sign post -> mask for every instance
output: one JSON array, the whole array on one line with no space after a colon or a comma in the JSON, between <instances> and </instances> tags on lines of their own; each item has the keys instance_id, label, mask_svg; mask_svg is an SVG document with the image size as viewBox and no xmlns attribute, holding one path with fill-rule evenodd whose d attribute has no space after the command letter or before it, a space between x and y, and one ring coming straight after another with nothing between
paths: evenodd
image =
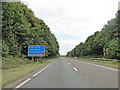
<instances>
[{"instance_id":1,"label":"sign post","mask_svg":"<svg viewBox=\"0 0 120 90\"><path fill-rule=\"evenodd\" d=\"M31 56L32 57L32 61L34 61L34 57L40 57L45 56L45 46L43 45L29 45L28 48L28 56ZM38 60L37 61L38 63Z\"/></svg>"},{"instance_id":2,"label":"sign post","mask_svg":"<svg viewBox=\"0 0 120 90\"><path fill-rule=\"evenodd\" d=\"M34 61L33 55L32 57L32 61Z\"/></svg>"}]
</instances>

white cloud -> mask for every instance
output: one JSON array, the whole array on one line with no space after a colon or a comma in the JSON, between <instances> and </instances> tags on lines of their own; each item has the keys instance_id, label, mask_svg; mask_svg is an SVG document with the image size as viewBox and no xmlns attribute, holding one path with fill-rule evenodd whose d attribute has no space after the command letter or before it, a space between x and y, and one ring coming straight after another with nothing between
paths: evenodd
<instances>
[{"instance_id":1,"label":"white cloud","mask_svg":"<svg viewBox=\"0 0 120 90\"><path fill-rule=\"evenodd\" d=\"M81 42L84 42L86 38L90 35L92 35L95 31L99 31L102 29L103 25L107 23L107 21L115 17L115 13L117 12L118 6L117 7L118 3L119 0L22 0L20 1L25 1L29 7L30 8L32 9L37 17L44 20L46 24L50 27L52 34L53 32L56 36L60 34L64 36L64 35L68 35L68 39L60 38L58 37L57 39L60 45L60 53L62 54L66 54L67 52L68 51L72 49L78 44ZM76 38L71 38L73 37L78 37Z\"/></svg>"},{"instance_id":2,"label":"white cloud","mask_svg":"<svg viewBox=\"0 0 120 90\"><path fill-rule=\"evenodd\" d=\"M80 40L78 39L70 39L66 40L59 40L60 45L61 47L60 48L60 52L62 52L62 56L64 53L66 55L68 51L72 50L74 47L80 43Z\"/></svg>"}]
</instances>

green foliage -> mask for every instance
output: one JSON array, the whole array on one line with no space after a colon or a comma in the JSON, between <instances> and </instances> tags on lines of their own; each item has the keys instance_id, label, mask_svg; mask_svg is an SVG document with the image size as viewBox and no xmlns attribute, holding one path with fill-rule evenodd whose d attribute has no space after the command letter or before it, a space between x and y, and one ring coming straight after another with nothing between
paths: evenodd
<instances>
[{"instance_id":1,"label":"green foliage","mask_svg":"<svg viewBox=\"0 0 120 90\"><path fill-rule=\"evenodd\" d=\"M13 68L20 66L22 64L23 65L31 63L31 61L26 58L22 59L24 58L19 58L11 56L8 57L10 58L2 58L2 69L6 69Z\"/></svg>"},{"instance_id":2,"label":"green foliage","mask_svg":"<svg viewBox=\"0 0 120 90\"><path fill-rule=\"evenodd\" d=\"M51 33L50 29L44 22L44 21L35 17L33 12L29 9L28 9L26 5L22 4L19 2L3 2L2 5L2 19L3 23L2 25L3 41L3 57L6 57L7 55L11 55L15 57L27 57L28 45L45 45L45 57L50 57L59 55L59 45L55 36Z\"/></svg>"},{"instance_id":3,"label":"green foliage","mask_svg":"<svg viewBox=\"0 0 120 90\"><path fill-rule=\"evenodd\" d=\"M100 32L96 31L98 32L96 32L92 35L88 37L84 43L81 43L78 45L73 49L67 53L67 56L70 57L79 57L83 56L100 57L100 58L102 57L116 59L120 59L120 47L118 46L120 43L120 37L118 31L119 33L120 29L118 29L118 26L120 26L120 22L118 22L120 19L118 21L119 14L116 18L112 19L109 21L108 21L107 25L104 25L104 26Z\"/></svg>"},{"instance_id":4,"label":"green foliage","mask_svg":"<svg viewBox=\"0 0 120 90\"><path fill-rule=\"evenodd\" d=\"M3 39L2 46L2 51L3 57L8 56L9 52L9 48L6 44L4 40Z\"/></svg>"},{"instance_id":5,"label":"green foliage","mask_svg":"<svg viewBox=\"0 0 120 90\"><path fill-rule=\"evenodd\" d=\"M113 64L117 64L117 62L115 59L113 60L112 61Z\"/></svg>"},{"instance_id":6,"label":"green foliage","mask_svg":"<svg viewBox=\"0 0 120 90\"><path fill-rule=\"evenodd\" d=\"M117 58L117 53L118 45L118 41L116 40L112 40L108 42L107 45L106 50L106 54L107 58Z\"/></svg>"},{"instance_id":7,"label":"green foliage","mask_svg":"<svg viewBox=\"0 0 120 90\"><path fill-rule=\"evenodd\" d=\"M118 39L117 37L118 41L118 48L117 53L118 51L117 55L120 60L120 10L119 10L116 16L117 16L118 21L117 25L118 23L117 33L118 31Z\"/></svg>"}]
</instances>

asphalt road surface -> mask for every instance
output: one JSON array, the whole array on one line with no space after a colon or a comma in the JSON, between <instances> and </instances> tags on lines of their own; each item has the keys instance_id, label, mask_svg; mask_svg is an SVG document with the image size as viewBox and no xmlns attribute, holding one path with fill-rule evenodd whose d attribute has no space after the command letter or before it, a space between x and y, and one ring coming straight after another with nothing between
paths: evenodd
<instances>
[{"instance_id":1,"label":"asphalt road surface","mask_svg":"<svg viewBox=\"0 0 120 90\"><path fill-rule=\"evenodd\" d=\"M27 81L23 82L24 84L19 88L118 88L118 71L110 69L103 67L98 66L91 64L86 63L79 61L66 58L62 57L58 59L48 67L41 72L33 78L29 78Z\"/></svg>"}]
</instances>

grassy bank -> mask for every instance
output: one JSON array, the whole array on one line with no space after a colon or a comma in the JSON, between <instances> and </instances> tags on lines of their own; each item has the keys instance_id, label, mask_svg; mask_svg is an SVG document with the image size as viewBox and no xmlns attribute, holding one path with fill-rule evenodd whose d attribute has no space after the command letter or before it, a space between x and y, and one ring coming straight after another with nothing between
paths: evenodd
<instances>
[{"instance_id":1,"label":"grassy bank","mask_svg":"<svg viewBox=\"0 0 120 90\"><path fill-rule=\"evenodd\" d=\"M3 69L2 72L2 87L4 87L9 84L17 80L22 77L26 76L28 74L36 70L44 67L48 64L51 63L51 62L57 60L54 58L55 59L51 58L53 59L44 59L42 63L38 62L40 63L33 62L28 64L22 65L20 65L17 67L7 69Z\"/></svg>"},{"instance_id":2,"label":"grassy bank","mask_svg":"<svg viewBox=\"0 0 120 90\"><path fill-rule=\"evenodd\" d=\"M103 61L95 60L91 60L87 58L77 58L69 57L69 58L77 60L86 62L100 65L109 67L113 68L118 69L118 62L112 61L113 62Z\"/></svg>"}]
</instances>

